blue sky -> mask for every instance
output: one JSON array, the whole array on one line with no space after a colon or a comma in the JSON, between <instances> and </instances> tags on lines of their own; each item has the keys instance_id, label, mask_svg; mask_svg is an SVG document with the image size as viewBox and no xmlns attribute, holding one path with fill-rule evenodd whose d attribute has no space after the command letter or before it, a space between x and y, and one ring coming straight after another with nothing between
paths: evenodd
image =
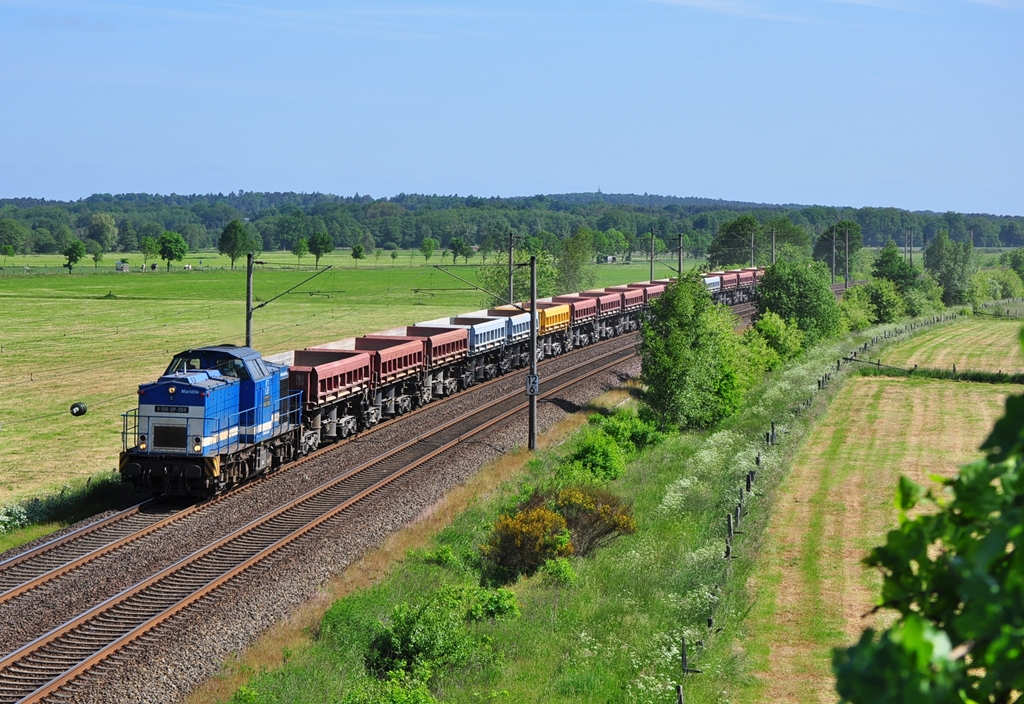
<instances>
[{"instance_id":1,"label":"blue sky","mask_svg":"<svg viewBox=\"0 0 1024 704\"><path fill-rule=\"evenodd\" d=\"M292 190L385 196L406 192L511 196L595 190L797 203L1024 214L1024 0L592 0L588 2L375 2L230 4L0 1L0 197L80 198L96 192L205 193L238 190Z\"/></svg>"}]
</instances>

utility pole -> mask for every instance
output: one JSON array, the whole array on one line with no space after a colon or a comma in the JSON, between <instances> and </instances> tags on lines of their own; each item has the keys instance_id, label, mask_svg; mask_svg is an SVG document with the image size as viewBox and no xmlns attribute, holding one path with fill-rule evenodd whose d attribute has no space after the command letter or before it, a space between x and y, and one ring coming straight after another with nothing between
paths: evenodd
<instances>
[{"instance_id":1,"label":"utility pole","mask_svg":"<svg viewBox=\"0 0 1024 704\"><path fill-rule=\"evenodd\" d=\"M836 264L836 233L834 225L831 239L832 241L832 273L831 282L833 286L835 284Z\"/></svg>"},{"instance_id":2,"label":"utility pole","mask_svg":"<svg viewBox=\"0 0 1024 704\"><path fill-rule=\"evenodd\" d=\"M508 300L511 305L514 301L514 234L511 229L508 234L509 240L509 256L508 263L509 267L508 290Z\"/></svg>"},{"instance_id":3,"label":"utility pole","mask_svg":"<svg viewBox=\"0 0 1024 704\"><path fill-rule=\"evenodd\" d=\"M530 261L530 314L531 318L530 331L530 376L527 382L527 390L529 397L529 427L528 450L536 450L537 424L537 395L539 391L539 379L537 375L537 353L538 331L536 260L536 256L532 255Z\"/></svg>"},{"instance_id":4,"label":"utility pole","mask_svg":"<svg viewBox=\"0 0 1024 704\"><path fill-rule=\"evenodd\" d=\"M655 234L653 228L652 228L650 233L651 237L650 246L650 276L649 280L653 282L654 272L655 242Z\"/></svg>"},{"instance_id":5,"label":"utility pole","mask_svg":"<svg viewBox=\"0 0 1024 704\"><path fill-rule=\"evenodd\" d=\"M850 277L849 270L850 263L849 246L849 229L848 224L845 228L845 267L844 290L848 289Z\"/></svg>"},{"instance_id":6,"label":"utility pole","mask_svg":"<svg viewBox=\"0 0 1024 704\"><path fill-rule=\"evenodd\" d=\"M771 263L774 265L776 262L776 242L775 229L773 226L772 231L772 252Z\"/></svg>"},{"instance_id":7,"label":"utility pole","mask_svg":"<svg viewBox=\"0 0 1024 704\"><path fill-rule=\"evenodd\" d=\"M750 255L750 266L753 268L755 265L755 239L756 227L751 230Z\"/></svg>"},{"instance_id":8,"label":"utility pole","mask_svg":"<svg viewBox=\"0 0 1024 704\"><path fill-rule=\"evenodd\" d=\"M678 263L677 280L681 280L683 271L684 258L683 241L683 235L681 231L678 235ZM651 280L653 282L653 276Z\"/></svg>"},{"instance_id":9,"label":"utility pole","mask_svg":"<svg viewBox=\"0 0 1024 704\"><path fill-rule=\"evenodd\" d=\"M911 267L913 267L913 250L914 246L913 237L913 228L908 226L908 238L909 242L910 262Z\"/></svg>"},{"instance_id":10,"label":"utility pole","mask_svg":"<svg viewBox=\"0 0 1024 704\"><path fill-rule=\"evenodd\" d=\"M254 254L250 251L247 255L246 301L245 326L245 346L252 348L252 326L253 304L253 284Z\"/></svg>"}]
</instances>

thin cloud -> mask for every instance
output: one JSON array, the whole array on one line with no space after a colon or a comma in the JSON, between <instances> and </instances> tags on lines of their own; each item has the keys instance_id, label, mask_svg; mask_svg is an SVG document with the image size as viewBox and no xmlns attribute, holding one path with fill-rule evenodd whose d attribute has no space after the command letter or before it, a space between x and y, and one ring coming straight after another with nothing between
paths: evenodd
<instances>
[{"instance_id":1,"label":"thin cloud","mask_svg":"<svg viewBox=\"0 0 1024 704\"><path fill-rule=\"evenodd\" d=\"M820 19L806 16L777 14L767 11L759 6L723 0L646 0L655 3L684 7L688 7L731 16L773 21L812 24L834 24Z\"/></svg>"}]
</instances>

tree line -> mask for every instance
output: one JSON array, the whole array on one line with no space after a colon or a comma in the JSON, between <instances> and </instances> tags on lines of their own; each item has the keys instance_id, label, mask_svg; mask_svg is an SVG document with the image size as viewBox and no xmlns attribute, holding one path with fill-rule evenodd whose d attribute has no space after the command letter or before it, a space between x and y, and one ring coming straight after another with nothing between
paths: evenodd
<instances>
[{"instance_id":1,"label":"tree line","mask_svg":"<svg viewBox=\"0 0 1024 704\"><path fill-rule=\"evenodd\" d=\"M681 236L685 250L698 258L708 254L715 238L728 246L722 255L730 264L749 261L749 233L755 229L755 259L768 261L772 231L779 249L828 241L830 229L844 221L856 226L861 245L880 246L891 238L901 242L908 231L916 247L934 239L943 229L954 242L973 240L975 246L1024 246L1024 218L979 214L914 212L892 208L844 208L820 206L777 206L706 199L602 194L567 194L513 198L489 198L404 194L389 198L319 194L236 192L225 194L189 195L99 194L77 201L52 201L37 199L0 199L0 246L8 245L17 253L60 253L76 238L106 252L138 251L145 236L157 240L165 231L178 232L192 251L216 247L223 229L234 219L247 224L260 239L262 250L292 250L300 239L310 243L316 235L328 235L335 247L350 248L361 244L366 254L377 249L416 249L429 238L448 251L454 241L493 251L506 248L510 231L537 250L544 249L557 256L559 244L583 226L593 230L596 253L624 257L649 250L651 232L657 249L675 249ZM732 227L728 240L718 237L726 226Z\"/></svg>"}]
</instances>

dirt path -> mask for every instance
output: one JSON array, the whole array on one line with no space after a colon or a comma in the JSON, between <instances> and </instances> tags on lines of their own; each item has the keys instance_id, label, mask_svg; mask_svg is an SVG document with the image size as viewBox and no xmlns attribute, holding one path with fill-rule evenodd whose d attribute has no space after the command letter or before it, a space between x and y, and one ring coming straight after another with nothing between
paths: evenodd
<instances>
[{"instance_id":1,"label":"dirt path","mask_svg":"<svg viewBox=\"0 0 1024 704\"><path fill-rule=\"evenodd\" d=\"M885 532L895 524L894 491L900 473L926 484L932 474L953 475L959 465L980 456L976 449L1002 412L1006 394L1020 392L1020 387L931 381L855 378L848 383L798 455L777 506L753 592L759 596L752 618L750 640L757 655L757 684L738 699L753 702L835 702L831 665L831 648L855 641L865 626L882 625L883 616L862 617L871 608L881 580L859 563L869 549L883 540Z\"/></svg>"}]
</instances>

